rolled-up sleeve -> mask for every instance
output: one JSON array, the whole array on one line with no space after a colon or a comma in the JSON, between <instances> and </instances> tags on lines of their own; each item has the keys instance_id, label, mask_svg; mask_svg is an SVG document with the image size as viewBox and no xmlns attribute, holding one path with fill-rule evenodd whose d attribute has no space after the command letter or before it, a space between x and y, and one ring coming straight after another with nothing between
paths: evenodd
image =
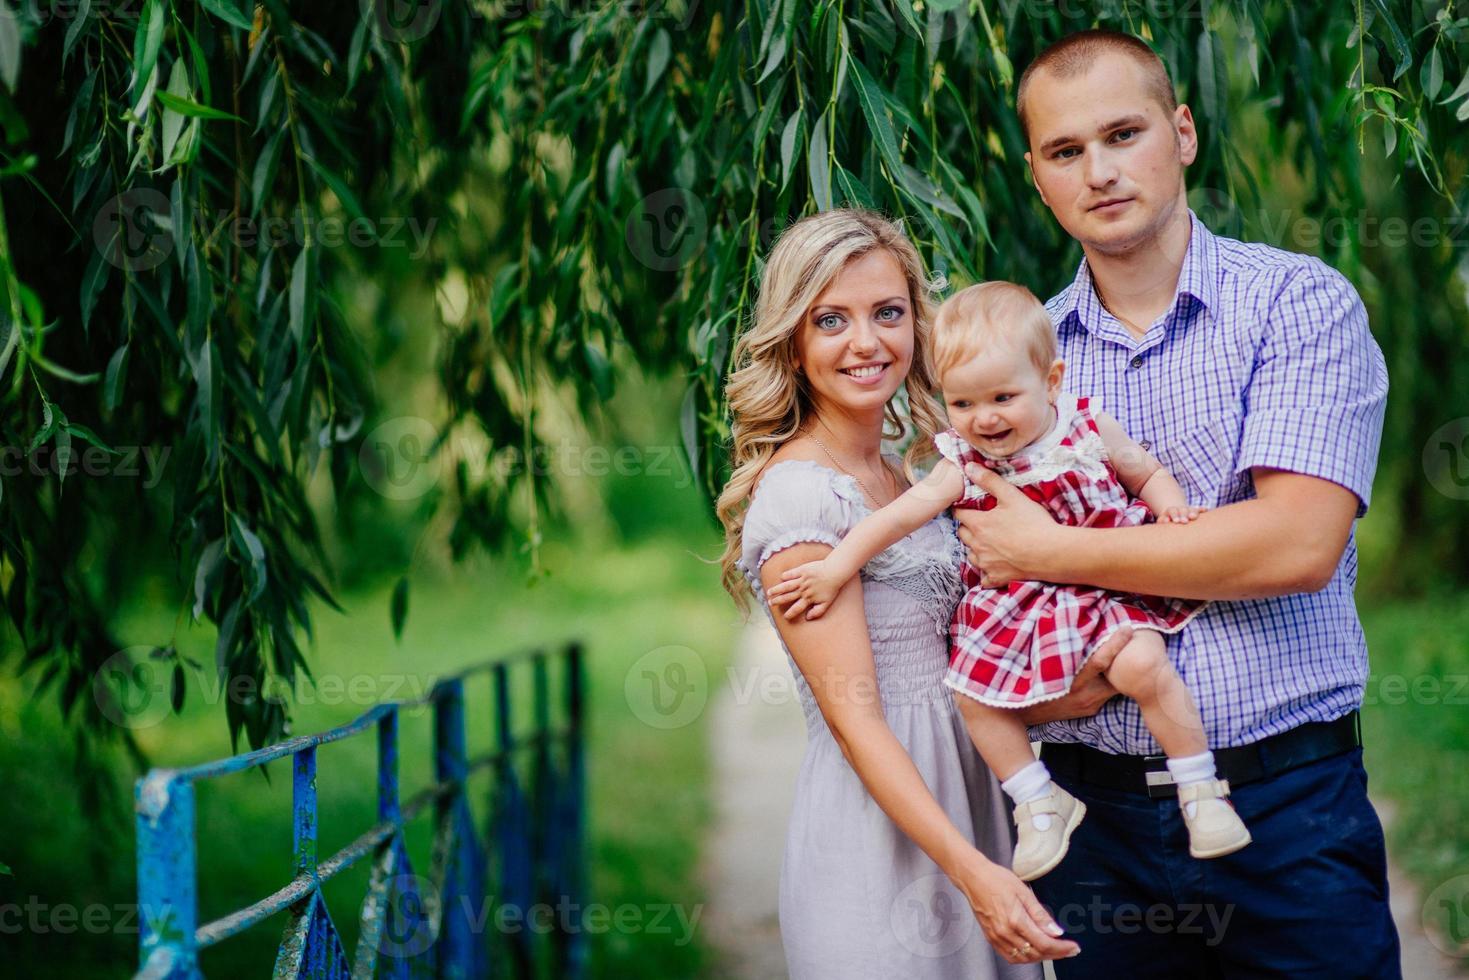
<instances>
[{"instance_id":1,"label":"rolled-up sleeve","mask_svg":"<svg viewBox=\"0 0 1469 980\"><path fill-rule=\"evenodd\" d=\"M1241 473L1253 467L1273 468L1325 479L1350 489L1358 498L1358 518L1367 512L1380 447L1388 386L1384 357L1369 328L1365 309L1354 287L1341 274L1321 265L1303 270L1287 281L1272 303L1246 395L1242 442L1235 469Z\"/></svg>"}]
</instances>

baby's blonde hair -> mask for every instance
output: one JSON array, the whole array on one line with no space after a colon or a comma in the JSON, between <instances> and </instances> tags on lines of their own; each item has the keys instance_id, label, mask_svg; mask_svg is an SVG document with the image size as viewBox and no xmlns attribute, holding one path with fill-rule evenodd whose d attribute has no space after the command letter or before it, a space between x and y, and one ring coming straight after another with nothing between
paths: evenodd
<instances>
[{"instance_id":1,"label":"baby's blonde hair","mask_svg":"<svg viewBox=\"0 0 1469 980\"><path fill-rule=\"evenodd\" d=\"M1042 302L1026 287L1006 281L991 281L970 286L954 294L941 305L935 317L933 339L934 368L939 380L949 369L997 346L1024 352L1043 375L1057 359L1055 328Z\"/></svg>"}]
</instances>

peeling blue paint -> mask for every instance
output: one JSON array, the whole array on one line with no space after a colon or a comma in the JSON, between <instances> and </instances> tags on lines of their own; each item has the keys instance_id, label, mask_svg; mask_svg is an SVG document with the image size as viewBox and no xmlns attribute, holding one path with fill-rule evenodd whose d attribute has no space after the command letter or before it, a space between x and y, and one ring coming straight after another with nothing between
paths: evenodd
<instances>
[{"instance_id":1,"label":"peeling blue paint","mask_svg":"<svg viewBox=\"0 0 1469 980\"><path fill-rule=\"evenodd\" d=\"M577 907L585 902L585 772L583 734L584 675L581 646L574 644L556 656L539 651L480 665L439 682L422 700L378 704L347 725L190 768L151 770L135 784L140 924L139 968L134 980L194 980L202 977L197 953L285 910L288 915L273 974L275 978L478 978L492 975L580 977L586 962L585 935L574 918L560 921L548 937L524 931L496 937L485 913L492 901L526 907L537 901L564 901ZM194 783L258 767L287 756L293 759L293 879L252 905L201 926L198 922ZM378 753L378 824L323 861L318 853L317 747L375 729ZM434 715L434 784L407 801L399 800L399 721L401 708L430 705ZM366 857L373 872L362 906L358 946L349 956L322 896L322 883ZM496 751L471 759L466 752L465 683L486 678L491 682ZM516 739L510 717L510 669L527 662L534 673L534 730ZM404 825L430 811L435 822L432 867L427 877L415 874L404 843ZM477 834L466 787L469 775L483 767L492 773L486 838ZM553 658L564 662L564 726L551 727L549 664ZM517 773L517 759L527 756L531 773L527 794Z\"/></svg>"}]
</instances>

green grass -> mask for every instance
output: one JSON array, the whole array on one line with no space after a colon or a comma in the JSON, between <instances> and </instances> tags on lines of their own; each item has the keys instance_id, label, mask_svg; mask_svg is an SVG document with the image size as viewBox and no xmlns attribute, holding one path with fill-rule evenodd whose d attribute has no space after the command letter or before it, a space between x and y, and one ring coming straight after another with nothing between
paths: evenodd
<instances>
[{"instance_id":1,"label":"green grass","mask_svg":"<svg viewBox=\"0 0 1469 980\"><path fill-rule=\"evenodd\" d=\"M554 576L531 587L517 574L469 564L436 581L414 581L405 636L395 643L388 625L388 586L346 597L347 616L317 608L317 639L310 660L320 688L293 712L293 733L313 732L350 720L395 683L401 698L464 666L527 648L580 638L587 646L591 896L625 923L592 936L594 976L688 977L706 971L712 956L696 928L690 938L678 922L701 914L700 843L711 818L704 716L672 730L649 726L634 664L651 651L681 647L702 662L712 683L722 676L739 623L711 568L686 550L714 553L714 541L653 540L632 546L575 550L566 545L549 545L544 557ZM49 906L129 903L134 888L130 789L94 824L77 813L67 737L49 697L33 705L14 678L0 680L0 769L8 778L0 808L0 857L15 873L0 879L0 905L36 896ZM268 781L253 773L213 781L198 792L201 921L238 908L282 886L290 877L289 766L276 763ZM127 975L133 963L135 936L115 931L65 933L49 928L5 936L8 964L22 975L82 976ZM321 855L328 855L372 824L375 804L375 743L370 735L320 749ZM184 712L137 733L156 765L183 765L230 754L223 713L194 677ZM205 955L205 971L212 977L267 975L285 917L279 916ZM403 720L402 777L405 800L431 776L431 717L410 712ZM325 888L333 919L351 945L367 876L364 868L344 874ZM467 689L471 754L492 745L487 679ZM428 829L421 819L409 835L410 855L419 874L428 870ZM165 636L172 624L142 611L121 635ZM181 648L212 665L212 632L199 630L181 638ZM528 724L526 673L515 695L520 722ZM481 821L487 779L470 786ZM323 704L333 681L342 693Z\"/></svg>"},{"instance_id":2,"label":"green grass","mask_svg":"<svg viewBox=\"0 0 1469 980\"><path fill-rule=\"evenodd\" d=\"M1395 860L1421 884L1443 935L1461 941L1469 939L1469 824L1469 769L1464 763L1469 747L1469 597L1459 596L1364 607L1362 614L1371 653L1371 674L1364 705L1365 762L1374 794L1395 800L1395 817L1389 832L1389 849ZM1445 898L1458 907L1455 920L1437 898Z\"/></svg>"}]
</instances>

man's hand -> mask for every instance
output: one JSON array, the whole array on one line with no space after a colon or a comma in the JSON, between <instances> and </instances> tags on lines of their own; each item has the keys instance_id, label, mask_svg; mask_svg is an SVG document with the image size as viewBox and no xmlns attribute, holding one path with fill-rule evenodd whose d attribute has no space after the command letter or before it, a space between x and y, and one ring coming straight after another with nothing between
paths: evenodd
<instances>
[{"instance_id":1,"label":"man's hand","mask_svg":"<svg viewBox=\"0 0 1469 980\"><path fill-rule=\"evenodd\" d=\"M956 509L955 515L960 524L959 537L968 550L970 562L981 572L981 585L987 588L1002 588L1012 581L1039 579L1037 558L1046 552L1046 547L1060 527L1049 512L991 470L972 463L965 468L969 479L996 500L996 506L990 510Z\"/></svg>"}]
</instances>

